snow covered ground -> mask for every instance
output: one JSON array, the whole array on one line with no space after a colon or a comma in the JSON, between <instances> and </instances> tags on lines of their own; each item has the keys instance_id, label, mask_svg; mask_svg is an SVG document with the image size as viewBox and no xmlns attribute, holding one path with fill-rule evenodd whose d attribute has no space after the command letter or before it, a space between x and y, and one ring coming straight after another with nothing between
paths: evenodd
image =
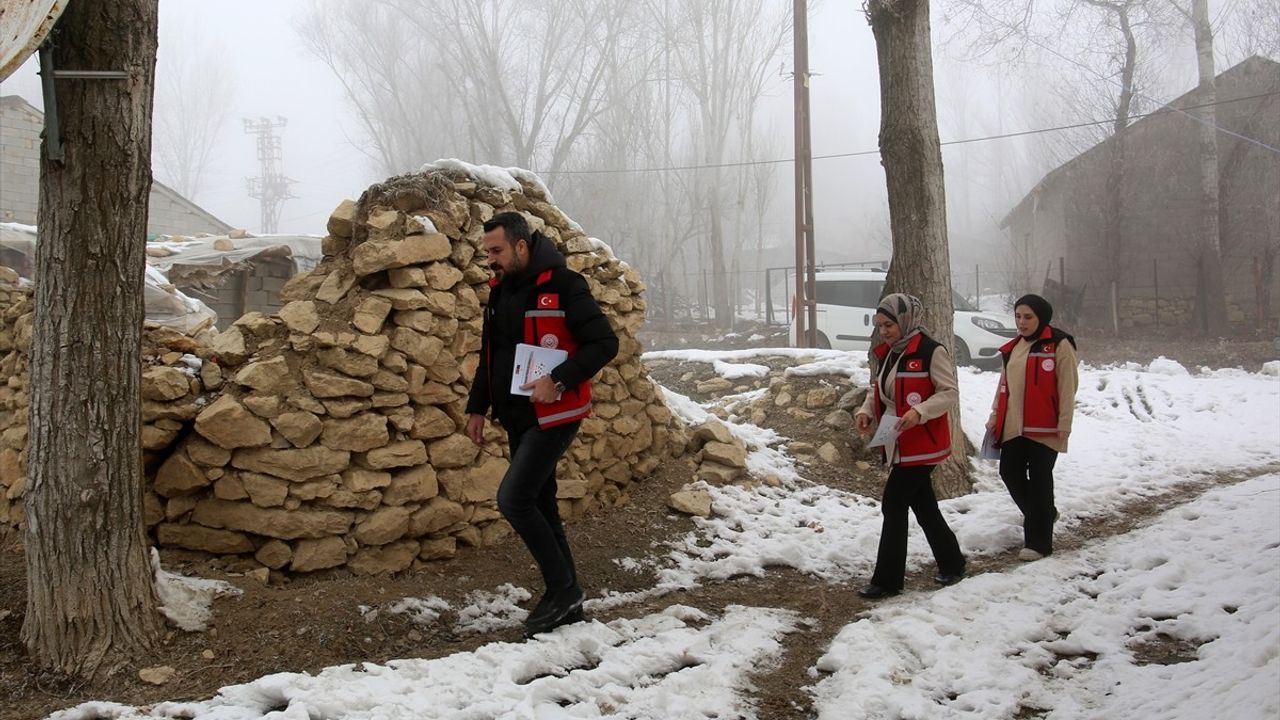
<instances>
[{"instance_id":1,"label":"snow covered ground","mask_svg":"<svg viewBox=\"0 0 1280 720\"><path fill-rule=\"evenodd\" d=\"M1022 707L1043 709L1046 718L1263 718L1280 716L1280 474L1263 471L1280 461L1280 364L1261 373L1227 370L1190 372L1169 360L1143 367L1083 368L1071 449L1057 464L1058 533L1069 534L1082 520L1109 517L1125 502L1167 498L1175 487L1210 487L1224 472L1253 477L1161 514L1147 527L1008 572L978 575L944 590L902 595L849 622L811 672L816 707L822 718L1014 718ZM674 604L667 611L634 620L581 623L525 643L495 643L452 657L330 668L314 676L286 672L224 689L210 701L137 708L92 702L52 716L58 720L98 718L549 718L751 718L749 675L778 662L786 636L806 620L783 608L728 608L714 616ZM627 594L604 592L587 605L597 611L736 575L764 575L771 566L788 566L830 582L854 585L870 574L880 527L877 502L806 481L780 448L786 440L768 430L738 423L730 427L752 447L752 467L789 480L786 488L710 488L715 514L687 536L642 558L619 558L621 568L654 568L659 580L651 590ZM1010 553L1021 546L1020 519L992 464L979 462L975 494L943 503L944 512L970 556ZM408 599L389 611L416 612L423 622L519 623L522 589L506 587L464 608L450 608L437 598ZM997 380L994 373L960 372L964 426L977 442ZM867 368L846 353L791 352L794 374L844 373L865 383ZM712 364L721 375L747 376L771 351L661 353L661 357ZM1141 644L1163 636L1189 643L1194 660L1172 665L1142 664ZM913 525L908 568L933 566L923 537ZM673 411L692 420L707 412L696 401L668 392Z\"/></svg>"}]
</instances>

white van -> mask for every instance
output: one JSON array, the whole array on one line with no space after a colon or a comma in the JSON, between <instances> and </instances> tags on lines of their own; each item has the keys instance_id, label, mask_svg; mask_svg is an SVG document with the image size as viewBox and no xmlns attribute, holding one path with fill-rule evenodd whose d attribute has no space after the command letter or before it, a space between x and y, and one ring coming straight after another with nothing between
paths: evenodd
<instances>
[{"instance_id":1,"label":"white van","mask_svg":"<svg viewBox=\"0 0 1280 720\"><path fill-rule=\"evenodd\" d=\"M858 270L854 271L822 271L815 274L817 309L817 347L866 352L870 346L875 310L880 301L886 276L883 271ZM954 312L955 360L957 365L979 364L991 366L999 357L999 347L1018 334L1010 318L978 311L965 298L953 292ZM793 316L790 329L791 346L797 345L793 302Z\"/></svg>"}]
</instances>

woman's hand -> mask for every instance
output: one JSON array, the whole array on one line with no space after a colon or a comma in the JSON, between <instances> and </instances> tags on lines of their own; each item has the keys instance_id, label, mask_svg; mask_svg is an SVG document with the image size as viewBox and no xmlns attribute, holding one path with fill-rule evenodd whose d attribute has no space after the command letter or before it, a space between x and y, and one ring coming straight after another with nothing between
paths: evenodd
<instances>
[{"instance_id":1,"label":"woman's hand","mask_svg":"<svg viewBox=\"0 0 1280 720\"><path fill-rule=\"evenodd\" d=\"M865 436L871 434L871 426L872 424L870 416L861 413L856 415L856 428L859 434Z\"/></svg>"},{"instance_id":2,"label":"woman's hand","mask_svg":"<svg viewBox=\"0 0 1280 720\"><path fill-rule=\"evenodd\" d=\"M914 407L905 413L895 426L895 430L902 432L906 431L918 425L921 419L918 411Z\"/></svg>"},{"instance_id":3,"label":"woman's hand","mask_svg":"<svg viewBox=\"0 0 1280 720\"><path fill-rule=\"evenodd\" d=\"M996 417L993 413L988 419L985 426L987 431L994 431L997 421Z\"/></svg>"}]
</instances>

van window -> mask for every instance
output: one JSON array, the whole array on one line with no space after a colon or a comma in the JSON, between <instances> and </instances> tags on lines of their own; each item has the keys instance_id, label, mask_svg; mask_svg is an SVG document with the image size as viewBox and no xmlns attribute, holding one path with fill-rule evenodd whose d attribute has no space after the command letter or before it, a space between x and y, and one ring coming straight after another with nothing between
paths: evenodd
<instances>
[{"instance_id":1,"label":"van window","mask_svg":"<svg viewBox=\"0 0 1280 720\"><path fill-rule=\"evenodd\" d=\"M880 280L817 280L816 285L816 299L819 304L873 309L878 305L883 284Z\"/></svg>"}]
</instances>

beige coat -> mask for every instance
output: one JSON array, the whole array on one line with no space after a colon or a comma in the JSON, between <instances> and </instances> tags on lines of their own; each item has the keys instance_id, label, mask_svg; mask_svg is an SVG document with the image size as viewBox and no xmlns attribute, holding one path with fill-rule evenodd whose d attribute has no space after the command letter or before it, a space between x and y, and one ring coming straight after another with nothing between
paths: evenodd
<instances>
[{"instance_id":1,"label":"beige coat","mask_svg":"<svg viewBox=\"0 0 1280 720\"><path fill-rule=\"evenodd\" d=\"M1028 437L1061 453L1067 452L1069 435L1071 430L1078 382L1077 357L1074 345L1068 341L1058 342L1055 354L1057 389L1059 400L1058 437ZM1008 361L1002 373L1008 384L1009 399L1001 442L1022 436L1027 357L1032 343L1021 341L1015 344ZM999 400L998 391L989 418L988 425L994 422Z\"/></svg>"}]
</instances>

